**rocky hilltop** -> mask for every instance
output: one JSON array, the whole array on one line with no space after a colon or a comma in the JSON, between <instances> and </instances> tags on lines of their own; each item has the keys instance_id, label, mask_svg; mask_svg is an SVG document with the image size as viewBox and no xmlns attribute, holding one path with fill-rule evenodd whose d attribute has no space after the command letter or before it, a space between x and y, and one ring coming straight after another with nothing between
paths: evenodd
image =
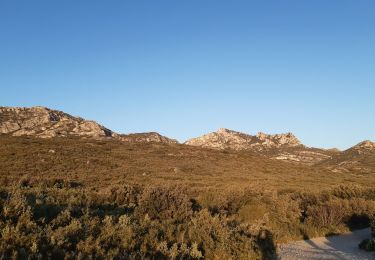
<instances>
[{"instance_id":1,"label":"rocky hilltop","mask_svg":"<svg viewBox=\"0 0 375 260\"><path fill-rule=\"evenodd\" d=\"M58 136L64 137L69 136L92 137L113 137L117 134L93 121L84 120L83 118L72 116L61 111L53 110L43 107L38 106L29 108L21 107L0 107L0 133L5 134L10 134L14 136L33 136L45 138L57 137Z\"/></svg>"},{"instance_id":2,"label":"rocky hilltop","mask_svg":"<svg viewBox=\"0 0 375 260\"><path fill-rule=\"evenodd\" d=\"M99 124L94 121L85 120L80 117L75 117L61 111L49 109L49 108L39 106L30 108L22 107L0 107L0 134L6 134L14 136L31 136L43 138L62 137L76 136L80 137L103 138L109 138L127 142L154 142L171 144L177 142L176 140L165 137L155 132L124 135L118 134Z\"/></svg>"},{"instance_id":3,"label":"rocky hilltop","mask_svg":"<svg viewBox=\"0 0 375 260\"><path fill-rule=\"evenodd\" d=\"M189 145L222 150L251 151L256 152L272 159L307 164L314 164L321 161L329 159L336 152L327 150L307 147L300 142L292 133L280 134L274 134L274 135L262 133L261 132L255 135L251 135L223 128L222 128L217 131L207 134L200 137L191 139L185 142L185 144Z\"/></svg>"},{"instance_id":4,"label":"rocky hilltop","mask_svg":"<svg viewBox=\"0 0 375 260\"><path fill-rule=\"evenodd\" d=\"M168 137L163 136L156 132L150 132L146 133L137 133L125 135L120 135L119 138L121 141L130 142L134 143L134 142L138 143L142 142L143 143L153 142L160 143L173 144L177 144L178 142L177 140L168 138Z\"/></svg>"},{"instance_id":5,"label":"rocky hilltop","mask_svg":"<svg viewBox=\"0 0 375 260\"><path fill-rule=\"evenodd\" d=\"M223 128L222 128L217 131L195 138L189 140L185 142L185 144L194 146L198 146L208 148L213 148L222 150L226 149L239 150L254 150L259 151L271 149L275 148L288 147L292 147L303 146L297 138L291 133L270 135L270 134L259 133L256 135L250 135L243 133Z\"/></svg>"},{"instance_id":6,"label":"rocky hilltop","mask_svg":"<svg viewBox=\"0 0 375 260\"><path fill-rule=\"evenodd\" d=\"M370 140L366 140L352 147L345 151L346 152L350 152L360 154L369 153L373 153L375 150L375 142L369 141Z\"/></svg>"}]
</instances>

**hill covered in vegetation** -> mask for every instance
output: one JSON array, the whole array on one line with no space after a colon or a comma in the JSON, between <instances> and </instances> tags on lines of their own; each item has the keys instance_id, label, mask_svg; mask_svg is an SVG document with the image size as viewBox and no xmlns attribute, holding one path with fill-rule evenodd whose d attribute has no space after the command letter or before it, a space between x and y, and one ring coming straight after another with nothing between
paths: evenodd
<instances>
[{"instance_id":1,"label":"hill covered in vegetation","mask_svg":"<svg viewBox=\"0 0 375 260\"><path fill-rule=\"evenodd\" d=\"M86 120L49 110L42 109L47 115L36 118L22 110L21 117L15 117L13 110L0 114L0 126L19 130L4 132L0 136L0 253L3 258L23 258L84 259L89 258L148 259L277 259L277 243L294 240L338 233L351 229L368 226L375 213L375 171L373 142L365 142L343 152L304 147L291 136L257 136L268 144L258 149L231 149L232 139L250 138L239 133L223 130L225 136L212 135L207 138L229 146L224 149L188 144L182 144L156 133L121 135L95 124L101 135L85 135L92 132L79 127ZM306 152L323 154L327 157L316 162L298 161L276 157L286 155L308 156ZM53 136L44 136L50 129L67 129L66 133ZM273 138L277 146L271 145L266 138ZM31 121L37 125L34 132L29 126ZM257 141L251 137L247 142Z\"/></svg>"},{"instance_id":2,"label":"hill covered in vegetation","mask_svg":"<svg viewBox=\"0 0 375 260\"><path fill-rule=\"evenodd\" d=\"M353 228L367 225L370 217L375 214L375 183L374 173L360 174L345 174L331 171L324 166L316 167L269 159L248 151L221 151L177 144L124 142L119 140L99 140L75 138L60 138L44 139L29 137L13 137L4 135L0 137L1 201L0 225L3 231L1 235L0 250L3 257L40 257L63 258L108 257L130 259L154 258L159 259L198 259L203 257L207 259L271 259L276 257L276 243L285 241L341 232Z\"/></svg>"}]
</instances>

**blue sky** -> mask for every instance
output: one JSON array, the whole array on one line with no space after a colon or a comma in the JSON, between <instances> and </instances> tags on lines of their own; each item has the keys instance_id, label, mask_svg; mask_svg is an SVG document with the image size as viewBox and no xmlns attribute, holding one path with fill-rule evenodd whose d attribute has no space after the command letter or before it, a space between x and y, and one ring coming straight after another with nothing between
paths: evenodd
<instances>
[{"instance_id":1,"label":"blue sky","mask_svg":"<svg viewBox=\"0 0 375 260\"><path fill-rule=\"evenodd\" d=\"M254 134L260 131L270 133L293 132L304 143L310 146L347 148L365 139L375 140L375 0L353 1L339 0L289 1L228 1L211 0L167 1L76 1L21 1L5 0L0 2L0 106L27 106L42 105L98 121L109 128L122 133L156 131L181 141L223 127Z\"/></svg>"}]
</instances>

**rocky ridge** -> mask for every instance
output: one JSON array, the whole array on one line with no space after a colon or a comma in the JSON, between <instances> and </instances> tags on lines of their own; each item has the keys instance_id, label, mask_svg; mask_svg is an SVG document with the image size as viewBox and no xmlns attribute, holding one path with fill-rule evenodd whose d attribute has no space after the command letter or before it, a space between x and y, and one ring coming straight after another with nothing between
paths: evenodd
<instances>
[{"instance_id":1,"label":"rocky ridge","mask_svg":"<svg viewBox=\"0 0 375 260\"><path fill-rule=\"evenodd\" d=\"M304 145L291 133L270 135L272 134L259 133L255 135L251 135L223 128L217 131L195 138L188 140L184 144L192 146L222 150L248 151L253 152L271 159L311 165L319 164L328 168L333 171L344 172L355 171L359 171L364 173L374 171L375 167L375 143L370 141L364 141L342 152L335 149L326 149L311 148ZM42 138L63 137L69 137L74 136L79 137L100 139L104 138L134 143L147 143L152 142L170 144L178 144L178 141L161 135L155 132L130 134L118 134L95 122L78 117L75 117L61 111L38 106L29 108L21 107L0 107L0 135L3 134L15 136L30 136Z\"/></svg>"},{"instance_id":2,"label":"rocky ridge","mask_svg":"<svg viewBox=\"0 0 375 260\"><path fill-rule=\"evenodd\" d=\"M239 151L252 151L266 156L271 159L308 164L314 164L321 161L329 159L334 152L322 149L312 148L307 147L300 142L292 133L280 134L266 134L261 132L255 135L251 135L223 128L222 128L217 131L186 141L185 144L188 145L224 150L229 149Z\"/></svg>"},{"instance_id":3,"label":"rocky ridge","mask_svg":"<svg viewBox=\"0 0 375 260\"><path fill-rule=\"evenodd\" d=\"M89 138L108 138L128 142L148 142L169 143L167 144L177 143L177 141L166 137L154 132L150 133L144 133L125 135L118 134L99 124L94 121L86 120L80 117L75 117L61 111L49 109L49 108L38 106L29 108L23 107L0 107L0 134L6 134L14 136L31 136L43 138L64 137L71 137L73 136Z\"/></svg>"},{"instance_id":4,"label":"rocky ridge","mask_svg":"<svg viewBox=\"0 0 375 260\"><path fill-rule=\"evenodd\" d=\"M260 151L274 148L287 147L292 147L303 146L300 142L292 133L269 135L261 132L254 136L239 132L223 128L220 128L218 131L203 135L203 136L191 139L185 142L185 144L193 146L198 146L208 148L213 148L222 150L226 149L239 150L253 150Z\"/></svg>"},{"instance_id":5,"label":"rocky ridge","mask_svg":"<svg viewBox=\"0 0 375 260\"><path fill-rule=\"evenodd\" d=\"M159 143L174 144L178 144L178 140L173 139L163 136L156 132L150 132L146 133L137 133L125 135L120 135L119 138L122 141L136 143L144 142L142 143L154 142Z\"/></svg>"},{"instance_id":6,"label":"rocky ridge","mask_svg":"<svg viewBox=\"0 0 375 260\"><path fill-rule=\"evenodd\" d=\"M13 136L34 136L44 138L73 136L88 137L93 137L97 138L102 137L115 137L117 134L94 121L85 120L79 117L75 117L61 111L53 110L43 107L38 106L36 107L27 108L21 107L0 107L0 133L5 134L10 134Z\"/></svg>"}]
</instances>

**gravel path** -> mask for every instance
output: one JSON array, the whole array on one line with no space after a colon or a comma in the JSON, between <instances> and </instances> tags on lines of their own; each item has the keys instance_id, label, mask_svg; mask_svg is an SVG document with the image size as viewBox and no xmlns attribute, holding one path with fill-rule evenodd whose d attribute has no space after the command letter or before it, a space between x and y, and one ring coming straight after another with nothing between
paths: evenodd
<instances>
[{"instance_id":1,"label":"gravel path","mask_svg":"<svg viewBox=\"0 0 375 260\"><path fill-rule=\"evenodd\" d=\"M370 237L370 229L363 229L348 233L336 236L315 238L314 239L298 241L293 243L283 244L279 246L279 255L282 260L316 260L324 259L357 260L375 260L375 253L366 252L358 248L358 244L363 240Z\"/></svg>"}]
</instances>

